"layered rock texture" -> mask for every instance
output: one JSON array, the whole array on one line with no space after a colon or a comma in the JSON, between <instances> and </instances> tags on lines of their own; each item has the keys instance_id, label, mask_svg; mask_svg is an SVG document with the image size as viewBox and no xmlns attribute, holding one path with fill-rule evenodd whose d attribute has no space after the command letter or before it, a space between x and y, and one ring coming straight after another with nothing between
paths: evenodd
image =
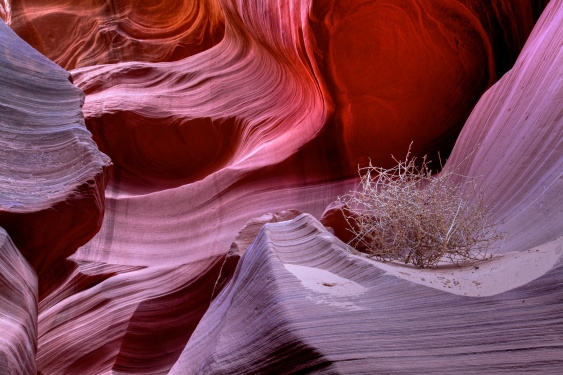
<instances>
[{"instance_id":1,"label":"layered rock texture","mask_svg":"<svg viewBox=\"0 0 563 375\"><path fill-rule=\"evenodd\" d=\"M193 1L188 0L146 1L141 0L99 1L93 0L81 1L5 0L12 10L10 25L19 35L31 44L40 52L67 70L87 66L125 61L172 61L179 60L206 50L221 40L224 32L224 16L217 0L207 0Z\"/></svg>"},{"instance_id":2,"label":"layered rock texture","mask_svg":"<svg viewBox=\"0 0 563 375\"><path fill-rule=\"evenodd\" d=\"M0 339L0 373L45 374L404 373L512 373L522 371L553 373L563 371L562 245L563 93L561 84L563 5L562 1L320 0L74 1L0 0L0 93L0 227L5 228L0 256L0 278L7 286L0 291L0 324L8 333ZM497 254L508 253L486 270L528 275L511 285L501 274L502 287L471 291L452 276L455 294L445 282L432 286L430 273L416 278L407 266L394 273L346 247L346 223L331 202L356 185L356 167L369 161L385 167L404 154L412 141L415 155L452 155L445 166L481 181L506 238ZM519 256L534 260L534 272L526 272L527 262L508 263ZM478 278L466 282L476 288L487 283Z\"/></svg>"},{"instance_id":3,"label":"layered rock texture","mask_svg":"<svg viewBox=\"0 0 563 375\"><path fill-rule=\"evenodd\" d=\"M550 239L555 239L563 233L563 202L561 198L563 191L563 88L561 82L563 72L562 49L563 32L561 10L561 2L553 2L550 9L538 23L512 70L483 95L464 127L447 166L463 175L475 177L485 189L488 199L505 230L511 234L507 239L505 251L522 250L539 245Z\"/></svg>"},{"instance_id":4,"label":"layered rock texture","mask_svg":"<svg viewBox=\"0 0 563 375\"><path fill-rule=\"evenodd\" d=\"M0 286L0 330L2 334L0 338L0 373L5 374L31 374L36 372L36 356L37 342L38 286L36 274L29 264L16 247L4 229L0 228Z\"/></svg>"},{"instance_id":5,"label":"layered rock texture","mask_svg":"<svg viewBox=\"0 0 563 375\"><path fill-rule=\"evenodd\" d=\"M16 245L43 281L42 285L43 291L49 289L54 269L63 266L66 258L72 254L99 230L104 210L104 191L109 175L110 159L99 151L85 127L81 108L84 98L82 92L70 83L70 74L44 57L19 38L4 22L0 22L0 81L2 85L0 97L0 226L6 230Z\"/></svg>"},{"instance_id":6,"label":"layered rock texture","mask_svg":"<svg viewBox=\"0 0 563 375\"><path fill-rule=\"evenodd\" d=\"M563 266L561 262L545 275L519 288L489 297L472 298L457 295L412 283L387 274L366 260L352 255L346 250L346 245L333 236L317 221L309 215L302 215L291 221L265 225L259 235L240 261L232 281L213 302L170 374L227 373L290 373L297 372L365 374L382 373L410 373L429 374L519 372L527 369L540 373L556 373L563 365L561 356L563 328L561 322Z\"/></svg>"}]
</instances>

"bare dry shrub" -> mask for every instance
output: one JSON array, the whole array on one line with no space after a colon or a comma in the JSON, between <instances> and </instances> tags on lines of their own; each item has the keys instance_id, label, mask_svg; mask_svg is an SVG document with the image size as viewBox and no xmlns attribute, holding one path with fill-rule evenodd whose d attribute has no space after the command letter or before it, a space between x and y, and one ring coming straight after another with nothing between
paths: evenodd
<instances>
[{"instance_id":1,"label":"bare dry shrub","mask_svg":"<svg viewBox=\"0 0 563 375\"><path fill-rule=\"evenodd\" d=\"M403 261L421 268L427 268L445 260L457 264L472 260L484 260L492 244L503 237L495 229L489 208L484 204L483 189L478 187L475 179L460 176L452 172L444 171L433 177L425 157L419 167L415 158L410 156L410 150L404 161L398 161L395 167L388 169L375 167L370 163L366 168L358 168L361 180L358 189L338 198L342 207L347 207L343 214L354 237L350 244L356 247L363 247L369 255L384 261Z\"/></svg>"}]
</instances>

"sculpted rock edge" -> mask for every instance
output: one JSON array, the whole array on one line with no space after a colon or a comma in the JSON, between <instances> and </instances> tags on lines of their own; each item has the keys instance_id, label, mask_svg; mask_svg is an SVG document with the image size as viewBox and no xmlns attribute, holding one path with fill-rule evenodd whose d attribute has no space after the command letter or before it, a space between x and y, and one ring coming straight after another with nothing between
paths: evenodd
<instances>
[{"instance_id":1,"label":"sculpted rock edge","mask_svg":"<svg viewBox=\"0 0 563 375\"><path fill-rule=\"evenodd\" d=\"M104 190L109 177L111 163L108 157L100 152L85 127L81 108L84 98L82 92L70 83L68 73L33 49L16 35L4 22L0 21L0 79L2 86L0 93L0 205L0 224L8 233L18 248L38 274L40 294L44 295L54 284L64 266L65 259L85 243L99 230L104 212Z\"/></svg>"},{"instance_id":2,"label":"sculpted rock edge","mask_svg":"<svg viewBox=\"0 0 563 375\"><path fill-rule=\"evenodd\" d=\"M70 71L70 75L22 42L0 20L0 223L13 240L0 266L10 285L1 296L19 324L8 340L0 342L14 373L15 353L22 353L23 373L61 374L272 373L298 371L324 373L414 372L418 373L530 371L555 372L562 367L560 317L561 255L561 145L560 86L562 2L551 0L517 60L519 52L547 1L346 0L242 0L75 2L64 0L0 0L0 17L34 47ZM416 154L450 148L473 108L446 166L482 181L507 237L500 252L519 259L519 267L481 267L481 271L511 272L505 279L519 278L527 261L548 248L551 262L517 286L481 291L488 283L475 284L473 295L456 279L437 287L430 282L441 279L397 272L350 253L342 241L348 235L338 208L328 204L355 186L356 167L368 159L383 164L400 155L413 139ZM334 230L327 230L316 220L325 212L322 222ZM12 285L25 285L20 293Z\"/></svg>"}]
</instances>

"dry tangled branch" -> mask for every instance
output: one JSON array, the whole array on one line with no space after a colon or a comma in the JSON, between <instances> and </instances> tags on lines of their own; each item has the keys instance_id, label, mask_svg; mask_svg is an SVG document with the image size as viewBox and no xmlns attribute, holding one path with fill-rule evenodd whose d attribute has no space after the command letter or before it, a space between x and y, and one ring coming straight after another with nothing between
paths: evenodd
<instances>
[{"instance_id":1,"label":"dry tangled branch","mask_svg":"<svg viewBox=\"0 0 563 375\"><path fill-rule=\"evenodd\" d=\"M485 259L492 243L503 238L495 229L489 209L484 203L483 189L478 187L475 179L464 178L462 183L455 182L459 176L452 172L443 172L436 176L432 176L425 157L419 167L409 151L405 161L396 161L398 165L388 170L371 165L359 169L361 180L358 190L338 198L343 207L349 207L343 213L355 238L351 242L352 246L364 248L371 256L384 261L395 260L411 263L417 267L426 268L445 260L458 264L468 260L480 260Z\"/></svg>"}]
</instances>

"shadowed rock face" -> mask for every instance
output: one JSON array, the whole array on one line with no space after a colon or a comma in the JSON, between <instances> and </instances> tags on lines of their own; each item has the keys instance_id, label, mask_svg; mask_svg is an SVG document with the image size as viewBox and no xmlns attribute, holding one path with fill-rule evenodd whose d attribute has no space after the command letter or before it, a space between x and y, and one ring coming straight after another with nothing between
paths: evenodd
<instances>
[{"instance_id":1,"label":"shadowed rock face","mask_svg":"<svg viewBox=\"0 0 563 375\"><path fill-rule=\"evenodd\" d=\"M563 162L563 124L561 107L563 92L560 81L553 78L561 75L562 58L559 52L563 31L560 22L563 17L561 3L557 2L549 8L536 26L512 69L484 94L474 108L459 137L445 168L455 173L473 178L484 188L485 198L500 225L499 230L508 234L500 252L522 251L556 239L563 233L563 202L558 198L563 190L562 180ZM326 225L335 227L335 232L341 239L350 240L340 209L333 207L325 213L323 221Z\"/></svg>"},{"instance_id":2,"label":"shadowed rock face","mask_svg":"<svg viewBox=\"0 0 563 375\"><path fill-rule=\"evenodd\" d=\"M84 124L82 112L83 93L69 82L69 74L33 49L18 37L4 22L0 22L0 80L2 87L0 98L0 225L4 227L18 248L33 267L42 281L41 290L49 289L52 270L64 264L64 259L75 252L77 248L87 242L100 228L104 207L104 190L108 178L110 159L99 152Z\"/></svg>"},{"instance_id":3,"label":"shadowed rock face","mask_svg":"<svg viewBox=\"0 0 563 375\"><path fill-rule=\"evenodd\" d=\"M38 368L46 374L66 372L75 373L101 373L113 371L135 374L166 373L178 357L210 302L210 297L224 259L210 258L202 261L167 267L135 267L119 265L81 263L75 273L52 296L53 300L40 305L39 328L39 346L37 356Z\"/></svg>"},{"instance_id":4,"label":"shadowed rock face","mask_svg":"<svg viewBox=\"0 0 563 375\"><path fill-rule=\"evenodd\" d=\"M10 25L21 37L42 53L66 69L125 61L176 61L203 51L211 47L221 40L223 32L223 16L217 0L177 0L159 1L154 0L106 1L89 0L85 1L22 0L12 2L13 16Z\"/></svg>"},{"instance_id":5,"label":"shadowed rock face","mask_svg":"<svg viewBox=\"0 0 563 375\"><path fill-rule=\"evenodd\" d=\"M266 1L214 2L175 2L177 7L190 7L183 12L162 3L162 8L122 2L96 6L53 5L23 1L14 6L12 27L40 51L49 32L58 44L43 52L66 68L93 66L72 72L76 83L87 95L84 109L87 125L99 146L115 162L119 181L143 192L191 183L254 154L258 148L268 148L267 156L252 159L254 164L273 164L292 155L322 129L328 135L321 145L322 149L332 148L323 161L341 176L354 175L357 164L370 160L381 165L389 165L391 154L403 155L412 141L416 155L447 156L462 125L481 94L512 65L538 15L537 2L497 0L486 4L469 0L447 1L297 1L282 5ZM40 20L48 15L58 16L65 29L78 30L89 38L104 39L99 31L130 29L145 34L132 39L148 51L146 55L125 52L132 48L128 42L98 46L75 37L64 36L74 47L63 49L79 55L91 54L91 48L115 55L114 59L71 65L57 59L64 55L50 22ZM186 45L178 36L162 39L159 27L172 23L190 38L205 34L196 27L185 29L193 19L213 31L218 18L225 36L209 45L204 53L184 54L185 60L153 56L163 49ZM61 14L100 24L93 28L79 27ZM92 67L103 62L136 61L114 66ZM28 34L42 25L50 31ZM156 61L175 61L169 64L152 64ZM123 30L118 33L124 39L129 34ZM192 17L187 19L177 16L177 12ZM139 21L138 13L144 14L143 22ZM153 25L152 34L144 28Z\"/></svg>"},{"instance_id":6,"label":"shadowed rock face","mask_svg":"<svg viewBox=\"0 0 563 375\"><path fill-rule=\"evenodd\" d=\"M26 41L70 72L73 81L85 94L83 110L85 124L100 150L111 157L116 168L103 197L109 161L97 150L81 120L79 91L68 82L68 74L19 41L0 45L0 71L6 114L18 104L27 117L41 112L41 133L21 116L11 116L0 141L13 146L0 160L7 165L1 186L0 199L32 207L36 221L67 229L63 234L45 225L22 237L33 216L16 216L19 205L11 203L11 217L3 223L21 252L40 270L51 270L46 291L39 297L37 369L45 374L80 373L147 374L324 372L329 373L420 372L420 361L429 360L428 372L514 371L536 369L547 373L560 367L559 305L560 267L517 290L484 299L455 296L400 280L343 251L344 245L307 214L288 222L268 224L241 258L263 222L293 219L300 211L319 217L330 202L353 187L356 164L370 158L377 165L403 155L412 140L417 154L449 149L466 117L486 89L494 85L475 110L454 151L453 160L463 159L480 144L467 175L487 174L486 187L495 194L522 181L502 167L505 160L517 160L523 146L532 165L547 155L540 181L558 180L557 137L561 131L559 74L560 56L546 51L557 51L562 14L561 2L551 2L515 68L494 84L512 65L547 1L316 1L306 0L98 1L84 2L19 0L1 15ZM543 224L532 226L529 237L509 237L505 250L523 250L552 240L561 227L546 223L557 220L556 184L537 196L542 184L533 182L499 200L499 217L522 217L505 223L504 229L515 228L545 212L526 204L528 191L551 207ZM346 233L336 208L326 210L325 221L339 237ZM524 110L528 102L534 103L533 123L506 115ZM306 274L320 274L321 283L310 284ZM453 334L444 338L438 332L445 326ZM31 251L41 244L48 252ZM540 94L540 87L549 87L548 95ZM36 72L27 67L41 63Z\"/></svg>"},{"instance_id":7,"label":"shadowed rock face","mask_svg":"<svg viewBox=\"0 0 563 375\"><path fill-rule=\"evenodd\" d=\"M322 88L310 67L307 55L312 36L308 30L307 39L301 37L307 26L298 7L257 1L238 4L225 2L223 7L226 15L224 39L215 48L176 63L124 63L79 69L72 72L75 82L87 94L84 109L87 125L101 149L109 155L117 166L117 180L129 192L144 193L175 187L200 180L222 169L233 167L237 169L254 169L275 164L291 156L321 130L328 115L328 107ZM267 23L263 20L264 13L270 16Z\"/></svg>"},{"instance_id":8,"label":"shadowed rock face","mask_svg":"<svg viewBox=\"0 0 563 375\"><path fill-rule=\"evenodd\" d=\"M418 155L427 154L435 160L438 152L446 157L471 110L483 92L512 66L534 23L533 1L516 1L498 0L487 2L467 0L380 0L376 1L349 0L345 1L316 1L313 8L313 25L319 46L318 59L335 103L335 125L342 131L342 141L354 172L358 163L367 164L368 157L378 165L391 166L389 154L404 155L413 141L413 152Z\"/></svg>"}]
</instances>

